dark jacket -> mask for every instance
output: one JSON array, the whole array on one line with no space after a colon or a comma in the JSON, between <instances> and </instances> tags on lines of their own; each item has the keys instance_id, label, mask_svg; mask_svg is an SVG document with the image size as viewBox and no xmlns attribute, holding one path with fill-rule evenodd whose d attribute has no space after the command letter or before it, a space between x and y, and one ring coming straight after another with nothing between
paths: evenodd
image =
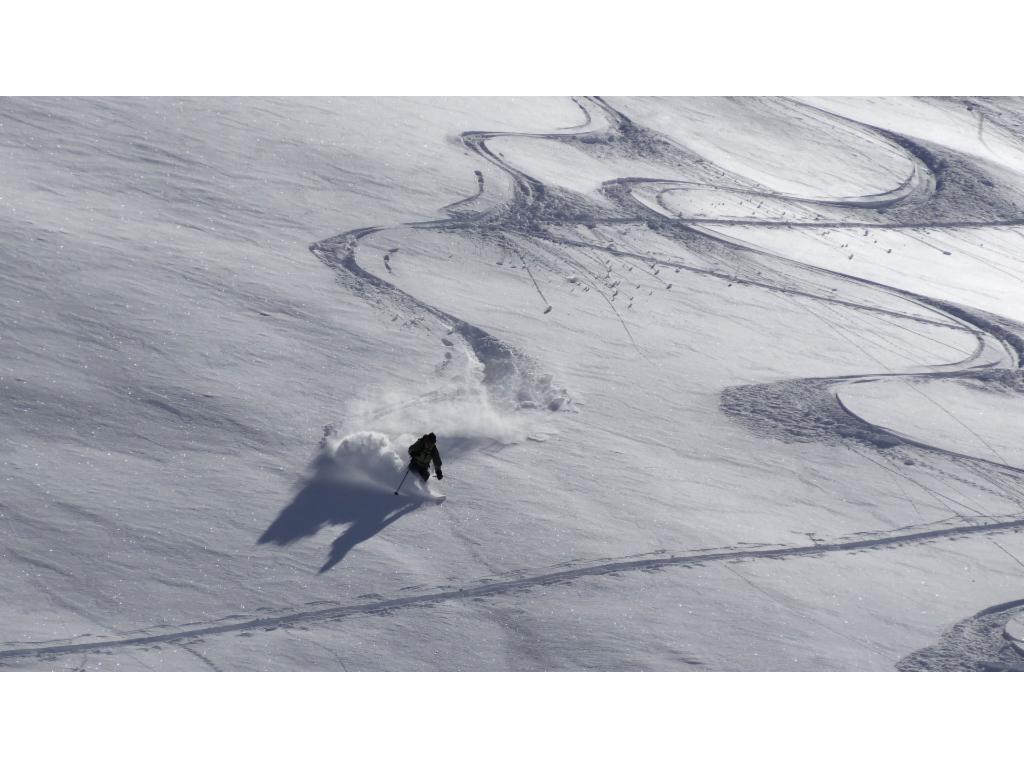
<instances>
[{"instance_id":1,"label":"dark jacket","mask_svg":"<svg viewBox=\"0 0 1024 768\"><path fill-rule=\"evenodd\" d=\"M432 445L428 440L427 436L424 435L409 447L409 453L414 463L425 468L429 466L432 460L436 471L439 470L442 464L441 458L437 449L436 443Z\"/></svg>"}]
</instances>

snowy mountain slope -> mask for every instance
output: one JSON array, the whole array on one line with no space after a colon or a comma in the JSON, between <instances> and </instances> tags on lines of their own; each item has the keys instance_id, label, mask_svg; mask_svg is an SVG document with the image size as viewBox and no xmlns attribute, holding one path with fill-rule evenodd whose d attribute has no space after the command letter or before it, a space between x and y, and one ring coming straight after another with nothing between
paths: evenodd
<instances>
[{"instance_id":1,"label":"snowy mountain slope","mask_svg":"<svg viewBox=\"0 0 1024 768\"><path fill-rule=\"evenodd\" d=\"M1019 597L1024 555L1021 470L1011 428L1023 341L1018 307L1021 174L1017 102L984 102L990 146L965 131L979 101L867 101L578 99L574 100L2 101L4 319L0 350L5 430L2 583L9 586L0 663L16 669L834 669L985 668L1015 652L1002 633ZM425 430L437 431L446 471L439 505L414 484L395 497L406 445ZM954 653L924 653L966 616L980 616L985 643L953 643Z\"/></svg>"}]
</instances>

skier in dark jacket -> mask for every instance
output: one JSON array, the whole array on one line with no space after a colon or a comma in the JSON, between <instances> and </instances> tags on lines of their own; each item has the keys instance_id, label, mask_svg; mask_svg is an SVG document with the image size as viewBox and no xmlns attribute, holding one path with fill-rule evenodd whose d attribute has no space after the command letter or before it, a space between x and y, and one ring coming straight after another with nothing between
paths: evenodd
<instances>
[{"instance_id":1,"label":"skier in dark jacket","mask_svg":"<svg viewBox=\"0 0 1024 768\"><path fill-rule=\"evenodd\" d=\"M428 480L430 475L429 468L431 460L433 462L437 478L442 480L443 474L441 469L442 461L436 445L436 437L434 433L425 434L409 447L409 453L412 458L410 464L410 469L418 473L424 482Z\"/></svg>"}]
</instances>

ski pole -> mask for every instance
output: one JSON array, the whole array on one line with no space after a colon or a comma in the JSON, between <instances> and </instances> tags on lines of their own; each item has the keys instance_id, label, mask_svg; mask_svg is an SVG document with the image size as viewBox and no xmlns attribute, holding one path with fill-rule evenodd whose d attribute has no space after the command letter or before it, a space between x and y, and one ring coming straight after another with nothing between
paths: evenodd
<instances>
[{"instance_id":1,"label":"ski pole","mask_svg":"<svg viewBox=\"0 0 1024 768\"><path fill-rule=\"evenodd\" d=\"M399 491L401 487L409 473L411 466L407 468L406 472L401 481L399 485L395 490L394 495L399 495Z\"/></svg>"}]
</instances>

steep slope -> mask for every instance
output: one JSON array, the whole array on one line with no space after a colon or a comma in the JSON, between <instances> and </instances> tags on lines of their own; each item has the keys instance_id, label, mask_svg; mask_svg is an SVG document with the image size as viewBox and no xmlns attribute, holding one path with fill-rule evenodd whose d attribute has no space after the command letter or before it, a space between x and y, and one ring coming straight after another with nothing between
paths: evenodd
<instances>
[{"instance_id":1,"label":"steep slope","mask_svg":"<svg viewBox=\"0 0 1024 768\"><path fill-rule=\"evenodd\" d=\"M1024 546L1020 463L1001 413L1017 410L1022 339L1019 311L1020 171L1015 102L985 103L1003 121L996 151L959 128L976 102L909 103L903 109L787 100L574 100L537 101L3 101L0 145L5 153L4 302L10 306L2 347L7 537L0 577L10 589L0 663L14 668L245 669L918 669L909 659L967 616L1018 601ZM438 432L446 469L440 506L415 487L395 497L407 443L426 430ZM1001 664L1014 652L999 617L979 623ZM956 644L948 666L985 667L974 644Z\"/></svg>"}]
</instances>

